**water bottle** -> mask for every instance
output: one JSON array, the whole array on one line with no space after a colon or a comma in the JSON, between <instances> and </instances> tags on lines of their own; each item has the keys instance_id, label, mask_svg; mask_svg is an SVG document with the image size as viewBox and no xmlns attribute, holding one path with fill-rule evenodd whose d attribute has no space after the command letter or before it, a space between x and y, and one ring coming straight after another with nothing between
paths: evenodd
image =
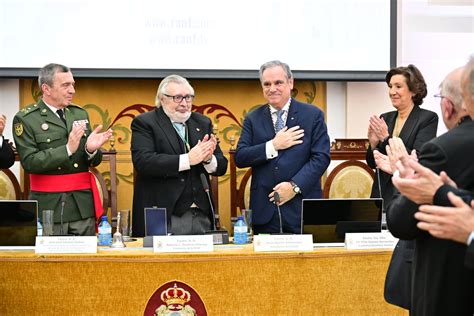
<instances>
[{"instance_id":1,"label":"water bottle","mask_svg":"<svg viewBox=\"0 0 474 316\"><path fill-rule=\"evenodd\" d=\"M246 244L247 242L247 229L248 231L247 225L243 219L243 216L239 216L237 221L234 226L234 244Z\"/></svg>"},{"instance_id":2,"label":"water bottle","mask_svg":"<svg viewBox=\"0 0 474 316\"><path fill-rule=\"evenodd\" d=\"M98 227L98 245L101 246L110 246L112 243L112 228L108 221L107 216L102 216L101 221Z\"/></svg>"},{"instance_id":3,"label":"water bottle","mask_svg":"<svg viewBox=\"0 0 474 316\"><path fill-rule=\"evenodd\" d=\"M43 227L41 223L39 217L37 220L37 236L42 236L43 234Z\"/></svg>"}]
</instances>

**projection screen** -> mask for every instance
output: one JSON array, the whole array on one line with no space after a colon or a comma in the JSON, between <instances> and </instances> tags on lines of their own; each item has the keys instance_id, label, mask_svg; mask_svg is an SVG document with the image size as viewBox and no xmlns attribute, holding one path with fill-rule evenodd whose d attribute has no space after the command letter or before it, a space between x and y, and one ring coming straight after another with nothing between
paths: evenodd
<instances>
[{"instance_id":1,"label":"projection screen","mask_svg":"<svg viewBox=\"0 0 474 316\"><path fill-rule=\"evenodd\" d=\"M241 0L237 1L189 0L158 1L146 0L0 0L0 77L23 77L36 76L38 68L50 62L62 63L72 68L76 77L148 78L159 77L176 72L189 77L200 78L258 78L258 67L266 61L278 59L288 63L298 78L332 80L381 80L388 69L396 64L396 0Z\"/></svg>"}]
</instances>

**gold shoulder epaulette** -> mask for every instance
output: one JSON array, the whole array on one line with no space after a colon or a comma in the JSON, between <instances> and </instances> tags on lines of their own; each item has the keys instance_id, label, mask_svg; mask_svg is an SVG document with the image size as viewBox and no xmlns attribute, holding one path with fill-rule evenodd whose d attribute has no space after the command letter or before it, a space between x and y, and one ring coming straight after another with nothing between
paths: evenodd
<instances>
[{"instance_id":1,"label":"gold shoulder epaulette","mask_svg":"<svg viewBox=\"0 0 474 316\"><path fill-rule=\"evenodd\" d=\"M68 107L72 107L82 109L84 109L79 105L71 103L72 104L68 105Z\"/></svg>"},{"instance_id":2,"label":"gold shoulder epaulette","mask_svg":"<svg viewBox=\"0 0 474 316\"><path fill-rule=\"evenodd\" d=\"M29 105L19 111L18 114L20 116L25 116L39 109L40 108L36 105L38 104L31 104L33 105Z\"/></svg>"},{"instance_id":3,"label":"gold shoulder epaulette","mask_svg":"<svg viewBox=\"0 0 474 316\"><path fill-rule=\"evenodd\" d=\"M66 107L66 111L81 112L85 112L87 111L80 106L80 105L75 104L71 104Z\"/></svg>"}]
</instances>

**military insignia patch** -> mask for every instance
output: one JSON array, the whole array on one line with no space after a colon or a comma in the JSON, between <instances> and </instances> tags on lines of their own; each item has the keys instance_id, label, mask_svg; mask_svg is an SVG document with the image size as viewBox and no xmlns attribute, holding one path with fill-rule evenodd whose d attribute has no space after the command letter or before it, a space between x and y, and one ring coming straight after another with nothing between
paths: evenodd
<instances>
[{"instance_id":1,"label":"military insignia patch","mask_svg":"<svg viewBox=\"0 0 474 316\"><path fill-rule=\"evenodd\" d=\"M23 127L22 123L15 123L14 128L16 136L21 136L23 132Z\"/></svg>"},{"instance_id":2,"label":"military insignia patch","mask_svg":"<svg viewBox=\"0 0 474 316\"><path fill-rule=\"evenodd\" d=\"M73 121L73 126L83 126L84 130L87 130L87 124L90 122L86 119L84 120L77 120Z\"/></svg>"}]
</instances>

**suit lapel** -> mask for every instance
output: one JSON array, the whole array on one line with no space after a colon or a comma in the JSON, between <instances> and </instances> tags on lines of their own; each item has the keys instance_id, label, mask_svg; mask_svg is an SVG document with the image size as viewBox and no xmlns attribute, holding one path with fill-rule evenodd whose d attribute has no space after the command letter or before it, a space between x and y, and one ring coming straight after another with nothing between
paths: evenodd
<instances>
[{"instance_id":1,"label":"suit lapel","mask_svg":"<svg viewBox=\"0 0 474 316\"><path fill-rule=\"evenodd\" d=\"M158 126L162 129L165 137L168 141L171 147L172 147L176 154L182 154L183 150L181 147L181 143L179 137L170 120L161 107L160 107L155 110L156 112L156 117L158 122Z\"/></svg>"},{"instance_id":2,"label":"suit lapel","mask_svg":"<svg viewBox=\"0 0 474 316\"><path fill-rule=\"evenodd\" d=\"M286 127L290 128L295 126L298 125L298 107L297 103L298 102L293 99L292 99L289 107L288 112L286 123ZM283 157L287 151L288 150L283 150L285 151L280 151L278 155L275 159L275 161L277 161ZM271 117L270 118L270 122L272 122ZM272 124L272 128L274 132L273 126ZM272 134L275 135L275 134L276 133Z\"/></svg>"},{"instance_id":3,"label":"suit lapel","mask_svg":"<svg viewBox=\"0 0 474 316\"><path fill-rule=\"evenodd\" d=\"M263 129L266 136L270 139L272 139L275 135L275 131L270 111L268 103L267 105L262 106L263 116Z\"/></svg>"},{"instance_id":4,"label":"suit lapel","mask_svg":"<svg viewBox=\"0 0 474 316\"><path fill-rule=\"evenodd\" d=\"M297 103L293 98L290 104L287 118L286 122L286 126L289 128L293 127L297 125L298 125L298 108Z\"/></svg>"},{"instance_id":5,"label":"suit lapel","mask_svg":"<svg viewBox=\"0 0 474 316\"><path fill-rule=\"evenodd\" d=\"M186 123L188 135L191 148L197 144L199 140L202 140L207 131L205 126L200 126L196 120L194 119L193 114L191 116Z\"/></svg>"},{"instance_id":6,"label":"suit lapel","mask_svg":"<svg viewBox=\"0 0 474 316\"><path fill-rule=\"evenodd\" d=\"M68 131L69 131L73 128L72 127L74 120L74 118L71 110L67 107L64 109L66 114L65 116L66 120L66 126ZM89 125L92 130L92 127L89 121Z\"/></svg>"},{"instance_id":7,"label":"suit lapel","mask_svg":"<svg viewBox=\"0 0 474 316\"><path fill-rule=\"evenodd\" d=\"M399 138L400 137L405 142L410 138L411 134L415 129L416 124L418 123L419 117L419 112L421 111L419 107L415 105L408 117L400 132Z\"/></svg>"},{"instance_id":8,"label":"suit lapel","mask_svg":"<svg viewBox=\"0 0 474 316\"><path fill-rule=\"evenodd\" d=\"M396 111L392 112L389 112L384 118L388 128L388 132L390 136L393 136L393 133L395 125L395 121L398 115L398 112Z\"/></svg>"}]
</instances>

